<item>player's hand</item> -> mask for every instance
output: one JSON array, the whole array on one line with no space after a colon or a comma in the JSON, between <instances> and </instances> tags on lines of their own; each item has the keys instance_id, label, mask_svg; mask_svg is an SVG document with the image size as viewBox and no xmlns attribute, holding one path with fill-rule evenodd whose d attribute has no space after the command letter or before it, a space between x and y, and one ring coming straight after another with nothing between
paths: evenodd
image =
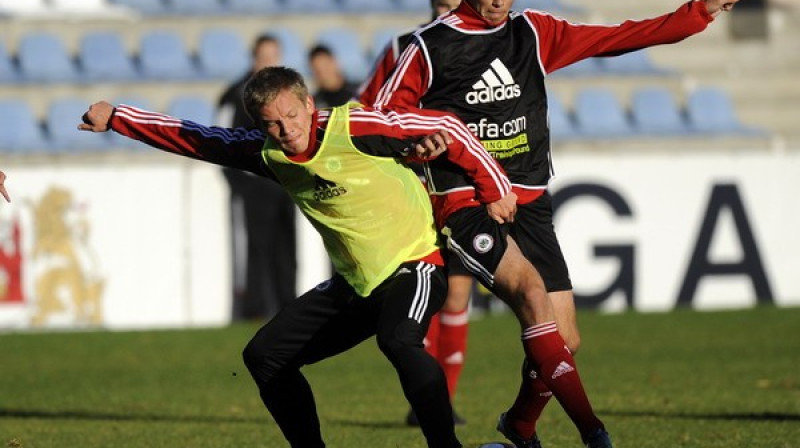
<instances>
[{"instance_id":1,"label":"player's hand","mask_svg":"<svg viewBox=\"0 0 800 448\"><path fill-rule=\"evenodd\" d=\"M4 182L6 178L6 176L1 170L0 173L0 194L4 197L7 202L11 202L10 197L4 185Z\"/></svg>"},{"instance_id":2,"label":"player's hand","mask_svg":"<svg viewBox=\"0 0 800 448\"><path fill-rule=\"evenodd\" d=\"M114 110L114 106L107 102L101 101L90 106L88 110L81 118L83 123L78 125L79 130L95 132L104 132L109 130L110 126L110 120Z\"/></svg>"},{"instance_id":3,"label":"player's hand","mask_svg":"<svg viewBox=\"0 0 800 448\"><path fill-rule=\"evenodd\" d=\"M453 143L453 140L446 130L440 130L424 138L415 145L416 156L423 160L433 159L437 157L447 150L447 146Z\"/></svg>"},{"instance_id":4,"label":"player's hand","mask_svg":"<svg viewBox=\"0 0 800 448\"><path fill-rule=\"evenodd\" d=\"M501 224L513 222L517 208L516 204L517 200L517 196L514 192L510 192L500 200L491 203L487 205L487 211L490 217Z\"/></svg>"},{"instance_id":5,"label":"player's hand","mask_svg":"<svg viewBox=\"0 0 800 448\"><path fill-rule=\"evenodd\" d=\"M718 16L721 12L726 11L730 11L739 0L701 0L705 5L709 13L714 17Z\"/></svg>"}]
</instances>

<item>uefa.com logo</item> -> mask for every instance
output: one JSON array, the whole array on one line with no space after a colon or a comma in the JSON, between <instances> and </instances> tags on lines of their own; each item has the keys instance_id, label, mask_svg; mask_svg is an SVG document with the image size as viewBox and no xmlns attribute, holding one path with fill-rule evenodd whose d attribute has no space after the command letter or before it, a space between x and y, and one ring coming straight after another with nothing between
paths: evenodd
<instances>
[{"instance_id":1,"label":"uefa.com logo","mask_svg":"<svg viewBox=\"0 0 800 448\"><path fill-rule=\"evenodd\" d=\"M467 93L465 99L467 103L471 105L488 103L521 97L521 87L515 83L513 77L507 67L501 62L498 57L490 64L490 68L481 75L481 79L472 86L474 90Z\"/></svg>"}]
</instances>

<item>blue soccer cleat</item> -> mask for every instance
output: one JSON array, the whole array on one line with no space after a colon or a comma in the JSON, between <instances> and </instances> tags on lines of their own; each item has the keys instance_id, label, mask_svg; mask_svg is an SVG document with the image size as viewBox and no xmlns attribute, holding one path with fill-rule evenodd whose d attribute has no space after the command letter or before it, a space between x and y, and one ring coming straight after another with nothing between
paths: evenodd
<instances>
[{"instance_id":1,"label":"blue soccer cleat","mask_svg":"<svg viewBox=\"0 0 800 448\"><path fill-rule=\"evenodd\" d=\"M603 428L598 428L585 440L586 448L613 448L608 432Z\"/></svg>"},{"instance_id":2,"label":"blue soccer cleat","mask_svg":"<svg viewBox=\"0 0 800 448\"><path fill-rule=\"evenodd\" d=\"M502 434L518 448L542 448L538 438L535 433L531 439L525 439L519 435L507 424L506 419L507 413L502 413L499 418L496 429ZM596 446L602 446L601 444Z\"/></svg>"}]
</instances>

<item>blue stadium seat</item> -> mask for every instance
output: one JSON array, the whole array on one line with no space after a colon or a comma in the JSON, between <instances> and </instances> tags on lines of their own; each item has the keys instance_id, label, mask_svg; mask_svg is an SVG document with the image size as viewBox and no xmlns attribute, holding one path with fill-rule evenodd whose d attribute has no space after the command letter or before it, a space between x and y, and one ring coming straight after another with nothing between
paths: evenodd
<instances>
[{"instance_id":1,"label":"blue stadium seat","mask_svg":"<svg viewBox=\"0 0 800 448\"><path fill-rule=\"evenodd\" d=\"M754 131L742 125L736 115L733 102L726 92L716 87L700 87L690 92L687 98L686 107L690 127L693 131L706 134L747 133Z\"/></svg>"},{"instance_id":2,"label":"blue stadium seat","mask_svg":"<svg viewBox=\"0 0 800 448\"><path fill-rule=\"evenodd\" d=\"M311 13L315 14L324 13L330 13L339 12L340 8L336 0L284 0L285 5L283 9L287 12L296 13L303 13L307 14Z\"/></svg>"},{"instance_id":3,"label":"blue stadium seat","mask_svg":"<svg viewBox=\"0 0 800 448\"><path fill-rule=\"evenodd\" d=\"M404 34L410 30L407 30L380 28L373 33L371 41L371 47L368 52L374 64L378 56L380 56L387 45L393 41L394 37L401 34Z\"/></svg>"},{"instance_id":4,"label":"blue stadium seat","mask_svg":"<svg viewBox=\"0 0 800 448\"><path fill-rule=\"evenodd\" d=\"M200 35L197 52L198 62L204 76L216 79L233 80L243 75L250 67L250 54L241 37L237 32L229 29L207 29Z\"/></svg>"},{"instance_id":5,"label":"blue stadium seat","mask_svg":"<svg viewBox=\"0 0 800 448\"><path fill-rule=\"evenodd\" d=\"M329 28L318 33L317 38L318 42L329 47L336 58L346 78L352 82L360 83L368 76L371 65L361 44L357 32L347 28Z\"/></svg>"},{"instance_id":6,"label":"blue stadium seat","mask_svg":"<svg viewBox=\"0 0 800 448\"><path fill-rule=\"evenodd\" d=\"M185 46L181 38L176 32L161 30L147 32L141 36L139 50L139 60L141 72L144 77L151 80L190 80L197 79L199 71L195 65L192 57Z\"/></svg>"},{"instance_id":7,"label":"blue stadium seat","mask_svg":"<svg viewBox=\"0 0 800 448\"><path fill-rule=\"evenodd\" d=\"M144 14L149 15L162 15L167 13L167 8L165 0L109 0L110 3L125 6Z\"/></svg>"},{"instance_id":8,"label":"blue stadium seat","mask_svg":"<svg viewBox=\"0 0 800 448\"><path fill-rule=\"evenodd\" d=\"M7 152L25 152L46 150L50 147L44 136L43 128L27 103L22 100L14 99L0 99L0 145L0 150Z\"/></svg>"},{"instance_id":9,"label":"blue stadium seat","mask_svg":"<svg viewBox=\"0 0 800 448\"><path fill-rule=\"evenodd\" d=\"M349 13L384 13L396 11L397 9L394 0L340 0L341 11Z\"/></svg>"},{"instance_id":10,"label":"blue stadium seat","mask_svg":"<svg viewBox=\"0 0 800 448\"><path fill-rule=\"evenodd\" d=\"M53 100L47 110L45 121L51 148L57 151L74 152L83 152L89 150L103 150L110 147L110 133L95 133L77 130L77 126L83 113L88 109L89 104L81 98L66 97Z\"/></svg>"},{"instance_id":11,"label":"blue stadium seat","mask_svg":"<svg viewBox=\"0 0 800 448\"><path fill-rule=\"evenodd\" d=\"M650 135L684 135L688 133L688 127L682 112L670 91L663 87L644 87L634 91L631 100L631 112L634 126L639 133Z\"/></svg>"},{"instance_id":12,"label":"blue stadium seat","mask_svg":"<svg viewBox=\"0 0 800 448\"><path fill-rule=\"evenodd\" d=\"M136 79L139 75L124 45L121 37L118 33L111 31L98 31L88 33L82 36L79 45L79 58L84 77L91 81L123 81Z\"/></svg>"},{"instance_id":13,"label":"blue stadium seat","mask_svg":"<svg viewBox=\"0 0 800 448\"><path fill-rule=\"evenodd\" d=\"M431 9L430 4L430 0L395 0L397 7L400 11L414 13L420 13L429 16Z\"/></svg>"},{"instance_id":14,"label":"blue stadium seat","mask_svg":"<svg viewBox=\"0 0 800 448\"><path fill-rule=\"evenodd\" d=\"M603 88L585 88L577 93L574 104L575 117L579 133L585 137L605 137L610 138L632 136L633 131L626 114L614 93L610 90Z\"/></svg>"},{"instance_id":15,"label":"blue stadium seat","mask_svg":"<svg viewBox=\"0 0 800 448\"><path fill-rule=\"evenodd\" d=\"M74 63L62 41L58 36L44 32L33 32L22 37L19 42L17 52L21 76L25 81L40 82L74 82L78 80L78 73Z\"/></svg>"},{"instance_id":16,"label":"blue stadium seat","mask_svg":"<svg viewBox=\"0 0 800 448\"><path fill-rule=\"evenodd\" d=\"M8 53L3 42L0 41L0 83L12 83L19 80L19 75L11 57Z\"/></svg>"},{"instance_id":17,"label":"blue stadium seat","mask_svg":"<svg viewBox=\"0 0 800 448\"><path fill-rule=\"evenodd\" d=\"M644 49L623 54L618 56L598 58L598 62L603 73L614 75L666 75L671 73L671 71L656 66L651 59L648 52Z\"/></svg>"},{"instance_id":18,"label":"blue stadium seat","mask_svg":"<svg viewBox=\"0 0 800 448\"><path fill-rule=\"evenodd\" d=\"M278 28L264 30L264 34L268 34L276 37L279 41L281 46L284 65L295 69L305 76L309 76L310 72L307 59L308 51L305 44L296 31L286 27Z\"/></svg>"},{"instance_id":19,"label":"blue stadium seat","mask_svg":"<svg viewBox=\"0 0 800 448\"><path fill-rule=\"evenodd\" d=\"M513 10L520 11L527 9L532 9L545 12L558 13L567 13L574 14L585 13L585 9L579 6L567 3L557 0L517 0L513 6Z\"/></svg>"},{"instance_id":20,"label":"blue stadium seat","mask_svg":"<svg viewBox=\"0 0 800 448\"><path fill-rule=\"evenodd\" d=\"M229 12L240 14L271 14L282 13L284 10L284 4L282 0L227 0L227 7Z\"/></svg>"},{"instance_id":21,"label":"blue stadium seat","mask_svg":"<svg viewBox=\"0 0 800 448\"><path fill-rule=\"evenodd\" d=\"M547 95L548 102L549 126L551 138L555 140L563 140L575 137L576 133L575 127L568 111L563 104L559 96L549 91Z\"/></svg>"},{"instance_id":22,"label":"blue stadium seat","mask_svg":"<svg viewBox=\"0 0 800 448\"><path fill-rule=\"evenodd\" d=\"M574 77L583 76L598 76L602 71L602 67L597 58L587 58L567 66L561 68L553 72L553 75L560 76L576 76Z\"/></svg>"},{"instance_id":23,"label":"blue stadium seat","mask_svg":"<svg viewBox=\"0 0 800 448\"><path fill-rule=\"evenodd\" d=\"M167 8L170 13L181 15L218 15L227 11L221 0L168 0Z\"/></svg>"},{"instance_id":24,"label":"blue stadium seat","mask_svg":"<svg viewBox=\"0 0 800 448\"><path fill-rule=\"evenodd\" d=\"M203 97L191 95L184 95L173 98L168 107L166 113L171 116L179 119L192 121L199 124L210 126L215 124L215 106Z\"/></svg>"}]
</instances>

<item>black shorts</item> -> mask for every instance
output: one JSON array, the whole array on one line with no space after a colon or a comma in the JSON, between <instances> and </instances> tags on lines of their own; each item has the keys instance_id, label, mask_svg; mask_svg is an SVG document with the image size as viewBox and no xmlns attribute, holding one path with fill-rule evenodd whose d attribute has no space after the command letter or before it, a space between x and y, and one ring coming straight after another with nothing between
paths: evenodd
<instances>
[{"instance_id":1,"label":"black shorts","mask_svg":"<svg viewBox=\"0 0 800 448\"><path fill-rule=\"evenodd\" d=\"M347 282L338 274L297 298L287 303L273 319L260 329L250 342L263 358L263 377L268 378L277 374L285 368L298 368L304 365L312 364L345 351L374 335L388 334L409 344L421 347L431 318L442 306L446 297L447 281L444 268L423 262L408 262L400 265L393 275L382 283L367 297L359 297Z\"/></svg>"},{"instance_id":2,"label":"black shorts","mask_svg":"<svg viewBox=\"0 0 800 448\"><path fill-rule=\"evenodd\" d=\"M447 218L442 234L446 237L450 258L455 257L478 281L491 290L494 286L494 274L507 248L506 236L508 235L509 229L507 225L502 225L493 220L488 214L485 206L459 209Z\"/></svg>"},{"instance_id":3,"label":"black shorts","mask_svg":"<svg viewBox=\"0 0 800 448\"><path fill-rule=\"evenodd\" d=\"M536 268L542 277L548 292L564 291L571 290L572 286L567 266L554 230L552 204L551 196L547 192L534 201L523 205L519 205L513 222L510 229L510 234L524 255Z\"/></svg>"}]
</instances>

